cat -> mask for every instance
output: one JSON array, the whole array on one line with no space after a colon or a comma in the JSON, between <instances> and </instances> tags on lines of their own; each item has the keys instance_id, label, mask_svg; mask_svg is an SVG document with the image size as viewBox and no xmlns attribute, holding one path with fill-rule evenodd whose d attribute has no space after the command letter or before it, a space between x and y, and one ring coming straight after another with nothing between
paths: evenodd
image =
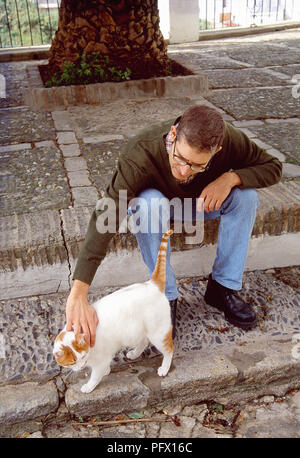
<instances>
[{"instance_id":1,"label":"cat","mask_svg":"<svg viewBox=\"0 0 300 458\"><path fill-rule=\"evenodd\" d=\"M55 339L53 354L58 364L77 371L87 366L91 366L91 376L87 383L81 387L81 392L86 393L93 391L105 375L110 374L110 364L116 352L127 347L133 348L127 352L126 357L133 360L139 357L148 345L150 341L163 355L163 361L157 372L159 376L166 376L170 368L173 355L172 327L170 305L165 295L166 267L166 256L168 240L174 230L170 230L163 234L155 268L149 281L124 287L102 298L93 304L98 316L99 321L96 332L96 339L94 347L89 347L85 341L84 334L75 335L73 331L66 331L66 326Z\"/></svg>"}]
</instances>

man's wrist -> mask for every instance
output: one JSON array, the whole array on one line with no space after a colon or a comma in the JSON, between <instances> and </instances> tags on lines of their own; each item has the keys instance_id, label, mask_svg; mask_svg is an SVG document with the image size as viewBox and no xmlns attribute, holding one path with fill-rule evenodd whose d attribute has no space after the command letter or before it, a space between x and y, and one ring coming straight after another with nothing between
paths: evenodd
<instances>
[{"instance_id":1,"label":"man's wrist","mask_svg":"<svg viewBox=\"0 0 300 458\"><path fill-rule=\"evenodd\" d=\"M236 186L238 186L242 185L242 181L240 177L237 173L233 171L232 171L227 172L227 173L230 179L230 183L232 188Z\"/></svg>"},{"instance_id":2,"label":"man's wrist","mask_svg":"<svg viewBox=\"0 0 300 458\"><path fill-rule=\"evenodd\" d=\"M90 285L86 283L81 281L82 280L75 279L72 286L71 291L72 296L73 294L78 296L81 295L87 296L89 288Z\"/></svg>"}]
</instances>

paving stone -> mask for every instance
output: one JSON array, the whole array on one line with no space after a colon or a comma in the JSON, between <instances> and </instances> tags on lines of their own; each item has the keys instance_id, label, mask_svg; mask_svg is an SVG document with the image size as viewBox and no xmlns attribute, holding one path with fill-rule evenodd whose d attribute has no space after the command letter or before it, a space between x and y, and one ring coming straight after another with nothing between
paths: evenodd
<instances>
[{"instance_id":1,"label":"paving stone","mask_svg":"<svg viewBox=\"0 0 300 458\"><path fill-rule=\"evenodd\" d=\"M262 126L255 126L251 129L257 136L257 137L271 145L283 154L288 158L295 161L295 165L300 165L300 130L297 124L283 121L281 123L271 124L266 124Z\"/></svg>"},{"instance_id":2,"label":"paving stone","mask_svg":"<svg viewBox=\"0 0 300 458\"><path fill-rule=\"evenodd\" d=\"M225 69L217 70L215 69L210 71L206 70L204 71L208 74L209 82L209 86L211 89L224 88L247 87L268 86L275 85L290 84L285 75L279 76L281 75L274 75L264 69L249 68L243 69Z\"/></svg>"},{"instance_id":3,"label":"paving stone","mask_svg":"<svg viewBox=\"0 0 300 458\"><path fill-rule=\"evenodd\" d=\"M298 415L294 415L289 406L288 403L279 404L275 403L270 403L272 404L257 408L254 419L247 421L239 427L236 437L253 438L281 438L300 437L300 419Z\"/></svg>"},{"instance_id":4,"label":"paving stone","mask_svg":"<svg viewBox=\"0 0 300 458\"><path fill-rule=\"evenodd\" d=\"M53 382L49 382L44 385L40 385L37 383L30 382L19 385L13 385L2 387L0 387L0 395L1 399L0 408L0 424L12 424L49 414L57 408L59 403L57 390Z\"/></svg>"},{"instance_id":5,"label":"paving stone","mask_svg":"<svg viewBox=\"0 0 300 458\"><path fill-rule=\"evenodd\" d=\"M103 142L107 142L117 140L124 140L124 136L122 135L112 135L108 134L110 135L97 135L89 137L84 137L83 140L84 143L90 143L95 144Z\"/></svg>"},{"instance_id":6,"label":"paving stone","mask_svg":"<svg viewBox=\"0 0 300 458\"><path fill-rule=\"evenodd\" d=\"M21 108L13 110L8 108L6 109L0 110L0 144L28 143L46 140L55 139L54 127L52 127L51 118L49 113L34 111L31 110L26 107L25 108Z\"/></svg>"},{"instance_id":7,"label":"paving stone","mask_svg":"<svg viewBox=\"0 0 300 458\"><path fill-rule=\"evenodd\" d=\"M99 194L96 188L92 186L87 186L89 187L78 187L72 188L72 192L74 199L74 206L95 206L99 198Z\"/></svg>"},{"instance_id":8,"label":"paving stone","mask_svg":"<svg viewBox=\"0 0 300 458\"><path fill-rule=\"evenodd\" d=\"M74 421L73 423L75 426L74 428L72 424L62 425L64 424L57 424L49 426L45 428L44 433L47 438L91 438L100 437L99 428L95 427L86 428L85 426L81 426ZM32 436L27 437L31 438ZM37 434L39 433L34 433Z\"/></svg>"},{"instance_id":9,"label":"paving stone","mask_svg":"<svg viewBox=\"0 0 300 458\"><path fill-rule=\"evenodd\" d=\"M0 146L0 153L11 152L27 149L31 149L32 148L30 143L20 143L22 144L17 144Z\"/></svg>"},{"instance_id":10,"label":"paving stone","mask_svg":"<svg viewBox=\"0 0 300 458\"><path fill-rule=\"evenodd\" d=\"M295 178L300 177L300 166L298 165L288 163L284 163L283 166L283 176L289 178Z\"/></svg>"},{"instance_id":11,"label":"paving stone","mask_svg":"<svg viewBox=\"0 0 300 458\"><path fill-rule=\"evenodd\" d=\"M85 159L82 157L69 157L71 158L66 158L64 163L65 167L68 172L73 172L81 170L85 170L87 169L87 165Z\"/></svg>"},{"instance_id":12,"label":"paving stone","mask_svg":"<svg viewBox=\"0 0 300 458\"><path fill-rule=\"evenodd\" d=\"M128 408L135 412L146 407L150 391L136 376L128 374L116 373L105 377L95 390L90 393L81 394L80 389L82 383L74 385L67 390L65 398L67 407L71 412L77 415L89 415L110 414L118 412L128 411Z\"/></svg>"},{"instance_id":13,"label":"paving stone","mask_svg":"<svg viewBox=\"0 0 300 458\"><path fill-rule=\"evenodd\" d=\"M57 147L45 147L41 148L25 149L21 150L17 149L13 149L7 153L0 153L1 162L0 189L1 200L0 205L0 216L10 215L15 213L19 214L27 212L31 212L39 210L61 208L67 208L71 203L66 173L63 166L61 154Z\"/></svg>"},{"instance_id":14,"label":"paving stone","mask_svg":"<svg viewBox=\"0 0 300 458\"><path fill-rule=\"evenodd\" d=\"M61 145L60 144L60 148L62 152L64 157L75 157L80 155L81 153L79 147L80 146L76 143L77 144Z\"/></svg>"},{"instance_id":15,"label":"paving stone","mask_svg":"<svg viewBox=\"0 0 300 458\"><path fill-rule=\"evenodd\" d=\"M208 100L220 107L239 120L248 119L263 119L273 117L277 118L294 117L300 117L300 105L297 99L293 98L291 87L280 87L278 88L264 88L260 89L256 88L230 89L213 91L213 93L207 97Z\"/></svg>"},{"instance_id":16,"label":"paving stone","mask_svg":"<svg viewBox=\"0 0 300 458\"><path fill-rule=\"evenodd\" d=\"M228 56L234 59L259 67L264 67L272 65L277 65L298 64L300 59L300 49L292 49L288 47L274 44L268 44L264 43L260 44L256 43L246 43L238 48L234 46L231 50L227 51Z\"/></svg>"},{"instance_id":17,"label":"paving stone","mask_svg":"<svg viewBox=\"0 0 300 458\"><path fill-rule=\"evenodd\" d=\"M77 142L74 132L57 132L57 140L59 144L63 145L72 144L76 144Z\"/></svg>"},{"instance_id":18,"label":"paving stone","mask_svg":"<svg viewBox=\"0 0 300 458\"><path fill-rule=\"evenodd\" d=\"M116 439L121 438L125 439L130 438L145 438L146 436L146 425L137 424L135 425L130 425L118 426L110 428L106 428L101 431L100 436L102 438L107 438L105 439L111 438L115 438Z\"/></svg>"},{"instance_id":19,"label":"paving stone","mask_svg":"<svg viewBox=\"0 0 300 458\"><path fill-rule=\"evenodd\" d=\"M300 74L300 64L293 64L289 65L279 66L275 66L272 68L278 72L285 74L291 77L291 80L293 76L297 74Z\"/></svg>"},{"instance_id":20,"label":"paving stone","mask_svg":"<svg viewBox=\"0 0 300 458\"><path fill-rule=\"evenodd\" d=\"M270 86L282 85L286 84L290 84L290 80L289 76L277 71L272 68L268 67L270 68L264 68L263 71L273 77L272 85L271 83Z\"/></svg>"},{"instance_id":21,"label":"paving stone","mask_svg":"<svg viewBox=\"0 0 300 458\"><path fill-rule=\"evenodd\" d=\"M206 51L202 55L197 49L193 49L185 52L169 52L169 56L177 61L181 64L185 65L195 73L201 73L207 70L218 69L238 69L250 67L246 62L239 62L230 58L226 53L226 51Z\"/></svg>"},{"instance_id":22,"label":"paving stone","mask_svg":"<svg viewBox=\"0 0 300 458\"><path fill-rule=\"evenodd\" d=\"M296 124L296 125L300 124L300 118L286 118L282 119L265 119L264 122L268 124L276 124L287 123Z\"/></svg>"},{"instance_id":23,"label":"paving stone","mask_svg":"<svg viewBox=\"0 0 300 458\"><path fill-rule=\"evenodd\" d=\"M214 439L221 438L231 438L233 437L233 433L229 434L215 431L213 428L205 427L200 424L197 424L194 429L192 433L192 438L216 438Z\"/></svg>"},{"instance_id":24,"label":"paving stone","mask_svg":"<svg viewBox=\"0 0 300 458\"><path fill-rule=\"evenodd\" d=\"M91 184L91 180L90 182L88 171L82 170L74 172L69 172L68 174L69 182L71 187L86 186L90 186Z\"/></svg>"},{"instance_id":25,"label":"paving stone","mask_svg":"<svg viewBox=\"0 0 300 458\"><path fill-rule=\"evenodd\" d=\"M120 102L104 103L97 106L88 105L69 107L68 110L76 135L80 139L102 135L122 135L126 136L128 132L136 131L165 119L176 119L187 108L193 105L193 101L189 100L183 96L178 98L142 100L137 101L131 100L124 100L122 103L122 116L120 121Z\"/></svg>"},{"instance_id":26,"label":"paving stone","mask_svg":"<svg viewBox=\"0 0 300 458\"><path fill-rule=\"evenodd\" d=\"M196 418L197 422L201 422L201 424L204 420L204 419L208 412L207 405L205 404L200 404L202 405L197 405L187 406L182 410L181 414L186 415L184 416L192 417Z\"/></svg>"},{"instance_id":27,"label":"paving stone","mask_svg":"<svg viewBox=\"0 0 300 458\"><path fill-rule=\"evenodd\" d=\"M51 112L53 120L54 120L55 129L58 131L72 131L72 129L69 117L67 110L62 110L64 111L53 111Z\"/></svg>"},{"instance_id":28,"label":"paving stone","mask_svg":"<svg viewBox=\"0 0 300 458\"><path fill-rule=\"evenodd\" d=\"M173 422L167 423L163 423L161 427L161 429L159 435L160 438L171 438L182 437L187 438L191 437L193 428L194 428L196 421L194 418L192 418L181 415L180 418L180 426L176 426Z\"/></svg>"},{"instance_id":29,"label":"paving stone","mask_svg":"<svg viewBox=\"0 0 300 458\"><path fill-rule=\"evenodd\" d=\"M100 192L104 192L110 181L118 161L120 153L120 149L123 143L121 140L108 142L92 144L84 144L81 148L83 157L86 159L88 169L89 169L91 178Z\"/></svg>"}]
</instances>

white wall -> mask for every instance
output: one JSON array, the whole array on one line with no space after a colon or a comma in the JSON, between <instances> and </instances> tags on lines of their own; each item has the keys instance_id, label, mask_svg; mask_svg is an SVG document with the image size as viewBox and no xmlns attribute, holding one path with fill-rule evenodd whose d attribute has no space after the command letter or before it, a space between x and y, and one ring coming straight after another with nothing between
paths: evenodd
<instances>
[{"instance_id":1,"label":"white wall","mask_svg":"<svg viewBox=\"0 0 300 458\"><path fill-rule=\"evenodd\" d=\"M160 27L163 34L166 39L169 39L170 43L178 43L198 41L199 37L199 0L158 0L158 5L160 12Z\"/></svg>"}]
</instances>

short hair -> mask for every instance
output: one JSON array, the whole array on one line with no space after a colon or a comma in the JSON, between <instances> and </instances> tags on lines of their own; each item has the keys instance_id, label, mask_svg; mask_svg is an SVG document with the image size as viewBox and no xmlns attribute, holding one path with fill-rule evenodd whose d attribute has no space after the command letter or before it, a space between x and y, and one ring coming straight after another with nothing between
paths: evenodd
<instances>
[{"instance_id":1,"label":"short hair","mask_svg":"<svg viewBox=\"0 0 300 458\"><path fill-rule=\"evenodd\" d=\"M184 137L186 142L191 146L201 150L209 150L214 152L222 145L225 134L225 123L221 115L217 110L206 105L202 104L188 108L183 114L177 127L177 136L178 140Z\"/></svg>"}]
</instances>

